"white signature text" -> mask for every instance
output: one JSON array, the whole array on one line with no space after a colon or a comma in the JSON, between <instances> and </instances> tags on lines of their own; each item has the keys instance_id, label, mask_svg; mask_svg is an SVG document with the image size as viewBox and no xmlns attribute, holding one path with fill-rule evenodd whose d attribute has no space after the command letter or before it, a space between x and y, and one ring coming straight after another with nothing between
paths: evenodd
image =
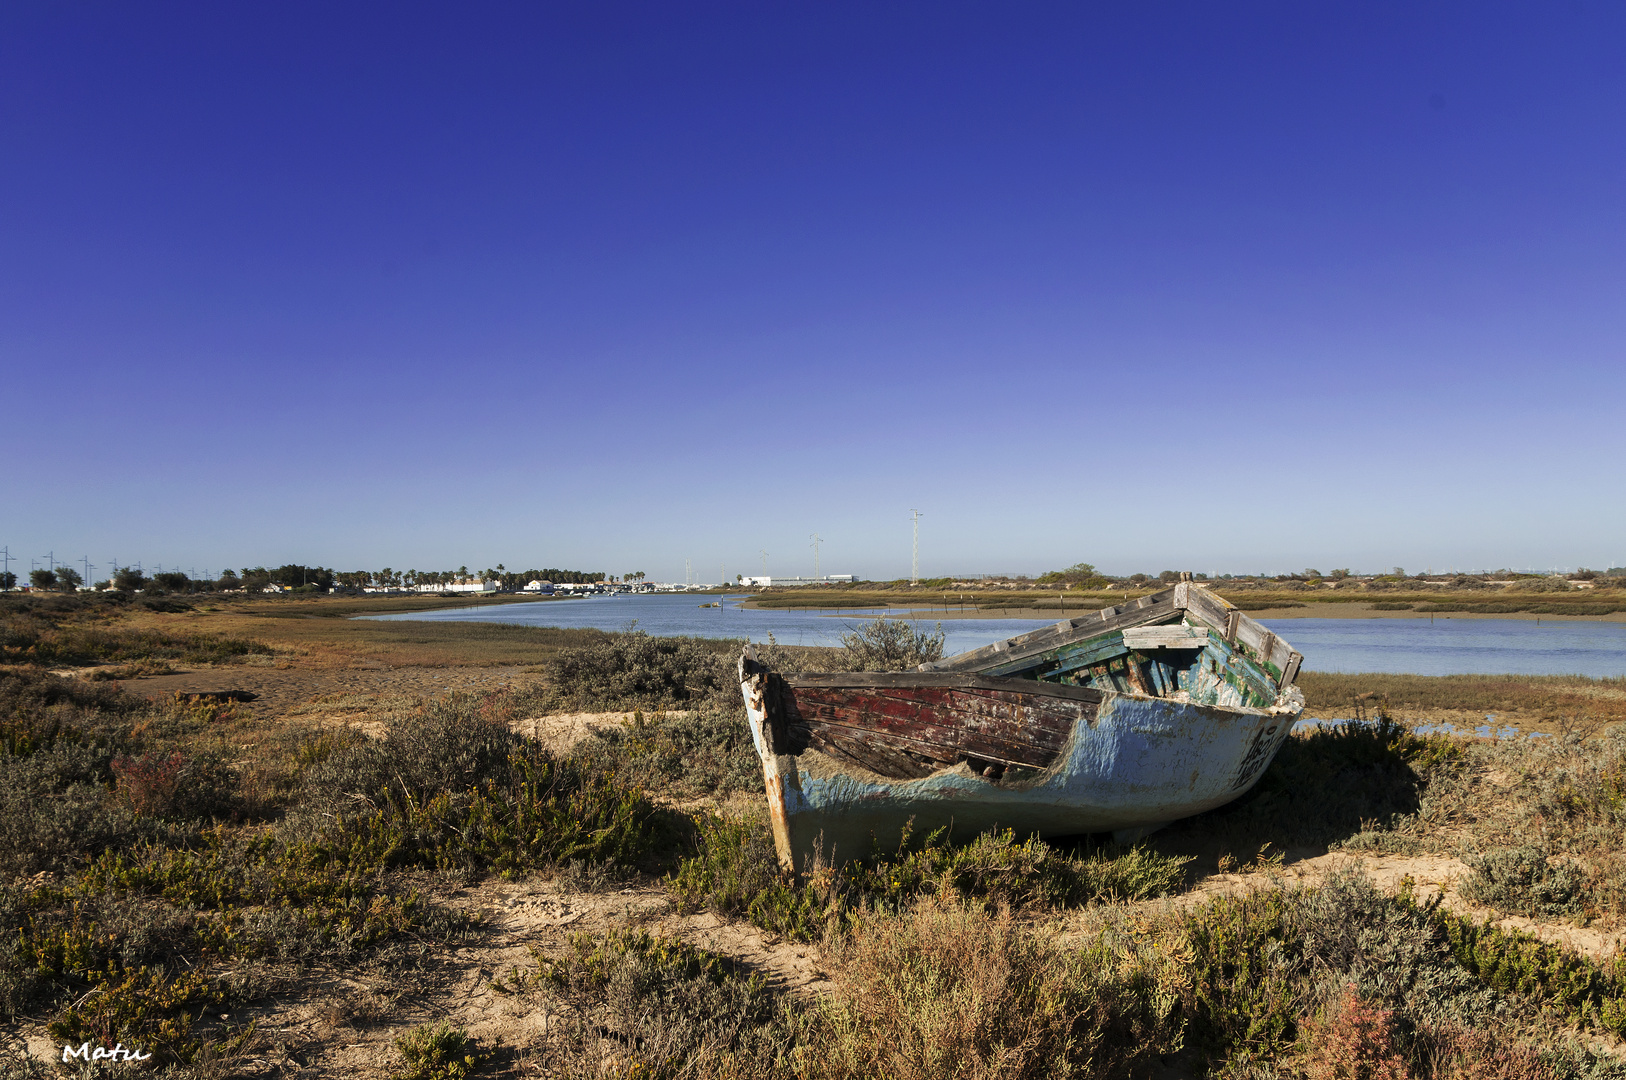
<instances>
[{"instance_id":1,"label":"white signature text","mask_svg":"<svg viewBox=\"0 0 1626 1080\"><path fill-rule=\"evenodd\" d=\"M87 1061L126 1061L137 1062L149 1059L153 1055L141 1053L137 1050L125 1048L121 1042L110 1049L100 1046L93 1048L88 1041L76 1048L70 1045L64 1045L62 1060L66 1063L77 1059Z\"/></svg>"}]
</instances>

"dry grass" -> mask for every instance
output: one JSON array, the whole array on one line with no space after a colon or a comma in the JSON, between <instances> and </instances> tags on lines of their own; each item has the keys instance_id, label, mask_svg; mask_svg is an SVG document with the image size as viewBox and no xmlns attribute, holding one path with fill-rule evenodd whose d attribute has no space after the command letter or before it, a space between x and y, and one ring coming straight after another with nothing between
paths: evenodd
<instances>
[{"instance_id":1,"label":"dry grass","mask_svg":"<svg viewBox=\"0 0 1626 1080\"><path fill-rule=\"evenodd\" d=\"M539 665L565 648L579 647L605 640L611 635L593 629L566 629L455 621L371 621L309 613L292 615L276 608L257 610L245 605L245 610L177 614L138 612L128 616L127 625L216 633L253 639L272 647L279 654L307 664L347 666L359 662L397 667L494 666Z\"/></svg>"},{"instance_id":2,"label":"dry grass","mask_svg":"<svg viewBox=\"0 0 1626 1080\"><path fill-rule=\"evenodd\" d=\"M1590 678L1582 676L1469 675L1427 676L1396 674L1342 674L1302 672L1297 680L1306 697L1306 717L1346 719L1381 702L1401 718L1431 718L1430 713L1449 712L1482 717L1487 713L1517 725L1522 721L1567 722L1581 728L1591 728L1626 720L1626 678Z\"/></svg>"}]
</instances>

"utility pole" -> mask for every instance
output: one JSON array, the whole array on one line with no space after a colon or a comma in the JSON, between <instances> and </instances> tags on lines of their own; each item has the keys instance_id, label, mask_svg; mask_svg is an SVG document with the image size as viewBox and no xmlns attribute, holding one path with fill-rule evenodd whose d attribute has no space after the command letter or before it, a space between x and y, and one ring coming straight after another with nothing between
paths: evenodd
<instances>
[{"instance_id":1,"label":"utility pole","mask_svg":"<svg viewBox=\"0 0 1626 1080\"><path fill-rule=\"evenodd\" d=\"M760 549L759 554L761 559L762 571L762 577L768 578L768 569L767 562L768 552L764 549Z\"/></svg>"},{"instance_id":2,"label":"utility pole","mask_svg":"<svg viewBox=\"0 0 1626 1080\"><path fill-rule=\"evenodd\" d=\"M88 555L83 558L85 573L83 582L86 587L92 587L94 583L93 581L92 566L88 561Z\"/></svg>"},{"instance_id":3,"label":"utility pole","mask_svg":"<svg viewBox=\"0 0 1626 1080\"><path fill-rule=\"evenodd\" d=\"M911 509L913 531L912 562L911 585L918 585L919 581L918 562L918 523L921 515L919 509Z\"/></svg>"},{"instance_id":4,"label":"utility pole","mask_svg":"<svg viewBox=\"0 0 1626 1080\"><path fill-rule=\"evenodd\" d=\"M54 573L54 551L49 553L45 557L48 561L48 569Z\"/></svg>"},{"instance_id":5,"label":"utility pole","mask_svg":"<svg viewBox=\"0 0 1626 1080\"><path fill-rule=\"evenodd\" d=\"M687 586L693 583L693 579L690 558L685 558L685 585Z\"/></svg>"},{"instance_id":6,"label":"utility pole","mask_svg":"<svg viewBox=\"0 0 1626 1080\"><path fill-rule=\"evenodd\" d=\"M9 574L9 562L15 558L9 555L9 545L0 549L0 570Z\"/></svg>"},{"instance_id":7,"label":"utility pole","mask_svg":"<svg viewBox=\"0 0 1626 1080\"><path fill-rule=\"evenodd\" d=\"M815 569L814 580L817 581L820 577L819 546L823 539L818 534L814 533L810 537L815 554Z\"/></svg>"}]
</instances>

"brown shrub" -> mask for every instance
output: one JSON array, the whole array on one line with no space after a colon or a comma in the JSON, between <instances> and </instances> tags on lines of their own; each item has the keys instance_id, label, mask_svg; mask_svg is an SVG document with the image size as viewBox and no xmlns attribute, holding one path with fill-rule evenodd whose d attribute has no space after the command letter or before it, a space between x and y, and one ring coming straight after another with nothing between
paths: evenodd
<instances>
[{"instance_id":1,"label":"brown shrub","mask_svg":"<svg viewBox=\"0 0 1626 1080\"><path fill-rule=\"evenodd\" d=\"M1306 1080L1409 1080L1410 1074L1397 1043L1393 1012L1361 1000L1352 983L1319 1023L1308 1026L1305 1037L1309 1050L1305 1064Z\"/></svg>"},{"instance_id":2,"label":"brown shrub","mask_svg":"<svg viewBox=\"0 0 1626 1080\"><path fill-rule=\"evenodd\" d=\"M926 900L901 916L872 916L855 924L847 936L832 943L830 953L849 994L826 1000L799 1065L808 1078L885 1077L901 1080L1022 1080L1045 1077L1116 1077L1142 1071L1179 1044L1174 970L1163 959L1116 935L1105 935L1081 952L1066 953L1015 922L1007 909L993 913L940 900Z\"/></svg>"}]
</instances>

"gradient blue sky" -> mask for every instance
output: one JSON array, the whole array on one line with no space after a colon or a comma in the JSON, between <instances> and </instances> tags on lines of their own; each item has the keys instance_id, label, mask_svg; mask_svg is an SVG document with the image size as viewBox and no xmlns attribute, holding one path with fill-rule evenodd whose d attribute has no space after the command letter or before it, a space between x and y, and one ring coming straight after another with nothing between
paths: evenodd
<instances>
[{"instance_id":1,"label":"gradient blue sky","mask_svg":"<svg viewBox=\"0 0 1626 1080\"><path fill-rule=\"evenodd\" d=\"M0 9L0 542L19 555L194 567L302 561L345 568L554 565L680 578L742 572L811 573L815 530L825 570L885 578L909 573L911 507L921 508L922 573L1035 572L1085 559L1113 572L1625 565L1626 5L1420 3L297 5L16 3Z\"/></svg>"}]
</instances>

